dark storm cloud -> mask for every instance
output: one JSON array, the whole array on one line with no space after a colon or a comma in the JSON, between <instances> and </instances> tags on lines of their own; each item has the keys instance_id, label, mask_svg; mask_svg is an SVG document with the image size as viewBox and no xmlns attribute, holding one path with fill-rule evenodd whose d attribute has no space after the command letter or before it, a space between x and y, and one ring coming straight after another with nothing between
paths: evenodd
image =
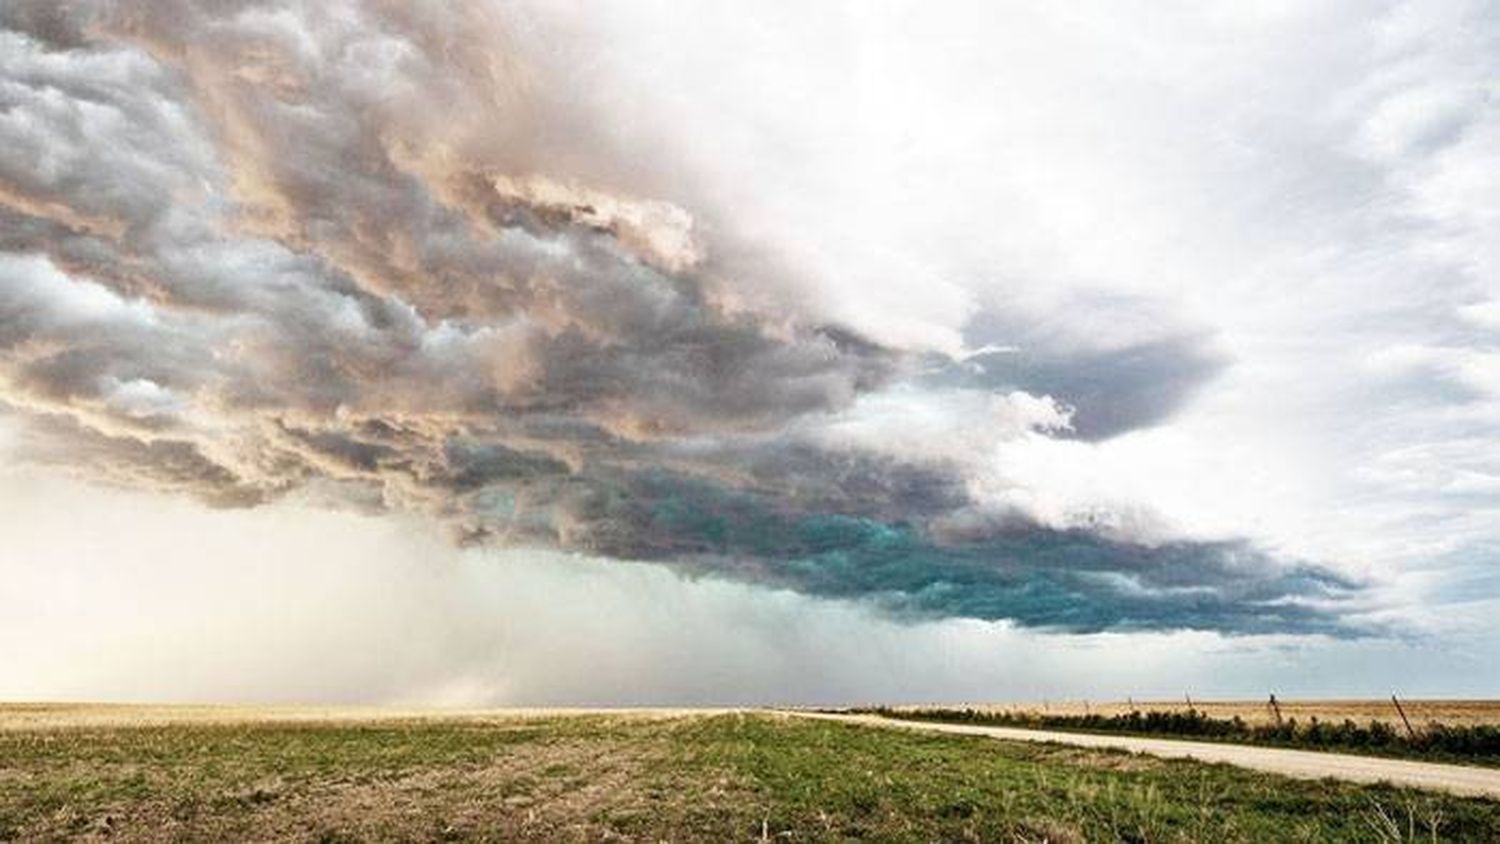
<instances>
[{"instance_id":1,"label":"dark storm cloud","mask_svg":"<svg viewBox=\"0 0 1500 844\"><path fill-rule=\"evenodd\" d=\"M986 314L972 321L965 333L970 346L983 350L957 364L943 367L930 378L936 383L996 390L1021 390L1040 395L1049 395L1073 408L1072 432L1087 440L1100 440L1164 422L1225 366L1226 360L1214 348L1211 336L1174 328L1170 319L1147 328L1105 326L1102 344L1095 338L1057 338L1046 331L994 314ZM1115 302L1112 306L1129 314L1131 303Z\"/></svg>"},{"instance_id":2,"label":"dark storm cloud","mask_svg":"<svg viewBox=\"0 0 1500 844\"><path fill-rule=\"evenodd\" d=\"M1107 352L1035 353L1022 350L979 354L965 361L964 374L957 377L957 382L987 389L1019 390L1053 397L1073 408L1073 429L1078 437L1095 441L1166 421L1220 366L1220 361L1204 352L1198 338L1176 338L1145 343Z\"/></svg>"},{"instance_id":3,"label":"dark storm cloud","mask_svg":"<svg viewBox=\"0 0 1500 844\"><path fill-rule=\"evenodd\" d=\"M1282 632L1353 635L1361 631L1327 610L1357 594L1360 584L1309 564L1282 566L1245 542L1173 543L1152 546L1111 540L1080 530L1054 530L1020 520L960 536L941 538L919 524L792 507L772 496L654 473L630 478L596 504L613 531L581 540L597 552L627 557L670 560L695 572L728 575L823 597L870 600L899 613L922 617L962 616L1077 632L1144 629L1210 629L1244 634Z\"/></svg>"},{"instance_id":4,"label":"dark storm cloud","mask_svg":"<svg viewBox=\"0 0 1500 844\"><path fill-rule=\"evenodd\" d=\"M504 19L484 4L229 2L18 4L0 11L0 402L29 426L23 453L110 482L192 495L219 506L251 506L294 492L347 507L420 511L446 522L462 540L549 545L648 561L825 596L869 600L902 614L967 616L1073 630L1195 627L1237 632L1353 630L1339 619L1354 585L1233 543L1147 544L1046 527L974 495L964 454L896 454L830 442L819 427L901 382L966 393L1025 390L1071 403L1078 434L1097 438L1163 419L1216 365L1195 338L1168 338L1075 354L1056 344L1012 367L1004 354L981 354L924 381L919 357L786 308L748 307L683 208L620 191L632 168L610 173L611 146L511 52ZM1010 435L1051 433L1058 426L1015 412Z\"/></svg>"}]
</instances>

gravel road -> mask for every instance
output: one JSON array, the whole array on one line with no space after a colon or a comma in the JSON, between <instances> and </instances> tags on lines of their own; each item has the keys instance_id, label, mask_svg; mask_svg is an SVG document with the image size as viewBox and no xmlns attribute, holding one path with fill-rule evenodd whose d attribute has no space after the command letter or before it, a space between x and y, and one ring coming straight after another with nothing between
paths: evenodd
<instances>
[{"instance_id":1,"label":"gravel road","mask_svg":"<svg viewBox=\"0 0 1500 844\"><path fill-rule=\"evenodd\" d=\"M1117 749L1167 758L1188 758L1204 762L1219 763L1304 779L1332 778L1361 783L1389 782L1396 785L1444 791L1455 794L1500 799L1500 769L1266 747L1143 737L1075 733L976 725L906 721L871 715L848 715L794 711L787 714L895 729L907 729L954 734L986 736L998 739L1057 743L1084 747Z\"/></svg>"}]
</instances>

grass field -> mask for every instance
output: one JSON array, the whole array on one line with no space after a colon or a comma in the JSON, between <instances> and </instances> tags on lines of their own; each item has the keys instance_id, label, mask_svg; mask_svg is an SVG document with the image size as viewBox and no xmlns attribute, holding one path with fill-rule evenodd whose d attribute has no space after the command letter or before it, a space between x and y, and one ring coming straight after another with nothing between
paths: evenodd
<instances>
[{"instance_id":1,"label":"grass field","mask_svg":"<svg viewBox=\"0 0 1500 844\"><path fill-rule=\"evenodd\" d=\"M1467 701L1444 706L1402 707L1409 720L1413 710L1424 711L1429 720L1409 724L1370 716L1376 707L1352 702L1318 705L1303 703L1278 705L1281 721L1273 713L1255 718L1244 718L1245 707L1223 704L1164 706L1143 701L1136 709L1117 705L1035 708L1005 707L877 707L860 711L896 719L1092 733L1136 735L1295 748L1481 766L1500 767L1500 725L1489 721L1496 711L1492 703ZM1366 720L1355 720L1362 713Z\"/></svg>"},{"instance_id":2,"label":"grass field","mask_svg":"<svg viewBox=\"0 0 1500 844\"><path fill-rule=\"evenodd\" d=\"M981 711L1064 716L1100 715L1105 717L1125 715L1132 711L1186 712L1191 708L1217 719L1240 718L1247 723L1260 725L1274 723L1275 715L1266 700L1184 700L1093 701L1062 700L998 703L923 705L902 706L895 709L970 708ZM1294 718L1304 723L1314 717L1325 722L1337 722L1347 719L1363 724L1375 720L1396 728L1405 729L1391 699L1332 700L1278 700L1282 718ZM1402 699L1400 703L1414 728L1419 730L1432 723L1454 726L1500 725L1500 700Z\"/></svg>"},{"instance_id":3,"label":"grass field","mask_svg":"<svg viewBox=\"0 0 1500 844\"><path fill-rule=\"evenodd\" d=\"M876 729L757 713L668 713L601 715L433 715L285 710L138 710L123 708L0 707L0 839L221 840L702 840L1263 841L1500 840L1500 803L1387 788L1289 780L1230 768L1070 748Z\"/></svg>"}]
</instances>

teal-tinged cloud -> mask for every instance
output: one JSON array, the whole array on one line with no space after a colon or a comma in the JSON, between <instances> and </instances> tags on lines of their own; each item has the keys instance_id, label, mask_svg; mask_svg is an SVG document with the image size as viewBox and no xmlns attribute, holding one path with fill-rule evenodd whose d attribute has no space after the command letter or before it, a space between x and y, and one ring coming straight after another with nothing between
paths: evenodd
<instances>
[{"instance_id":1,"label":"teal-tinged cloud","mask_svg":"<svg viewBox=\"0 0 1500 844\"><path fill-rule=\"evenodd\" d=\"M869 601L899 615L1007 620L1025 626L1071 631L1198 629L1242 634L1290 632L1349 636L1366 630L1347 615L1360 593L1360 584L1315 565L1280 560L1245 542L1177 542L1149 545L1117 541L1081 530L1055 530L1024 521L959 541L941 541L920 523L887 521L858 515L800 511L767 496L654 473L635 479L604 519L615 528L604 551L618 555L670 560L693 572L724 576L828 598Z\"/></svg>"}]
</instances>

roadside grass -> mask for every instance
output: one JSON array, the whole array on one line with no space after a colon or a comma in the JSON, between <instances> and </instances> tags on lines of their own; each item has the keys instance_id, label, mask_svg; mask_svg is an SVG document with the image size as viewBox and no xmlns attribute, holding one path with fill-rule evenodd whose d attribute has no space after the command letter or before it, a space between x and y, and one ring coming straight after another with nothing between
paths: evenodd
<instances>
[{"instance_id":1,"label":"roadside grass","mask_svg":"<svg viewBox=\"0 0 1500 844\"><path fill-rule=\"evenodd\" d=\"M1500 700L1411 698L1401 697L1399 711L1391 698L1331 699L1279 698L1274 708L1266 698L1240 700L1184 697L1173 700L1149 699L1104 700L1056 699L1021 702L966 702L958 706L979 711L1071 716L1095 715L1110 716L1140 712L1183 713L1194 710L1214 719L1231 720L1236 717L1251 725L1268 725L1294 718L1303 724L1315 717L1326 723L1339 723L1347 719L1363 725L1376 720L1404 733L1407 719L1417 730L1432 722L1455 727L1489 724L1500 726ZM902 709L959 708L954 706L919 703L897 707Z\"/></svg>"},{"instance_id":2,"label":"roadside grass","mask_svg":"<svg viewBox=\"0 0 1500 844\"><path fill-rule=\"evenodd\" d=\"M968 724L1109 734L1180 738L1227 743L1261 745L1494 767L1500 765L1500 724L1451 725L1432 721L1410 735L1376 719L1363 726L1350 719L1327 721L1314 716L1300 723L1294 716L1276 724L1249 723L1236 716L1228 719L1210 717L1203 711L1190 708L1180 711L1135 710L1118 714L1051 714L1025 710L1003 711L968 708L909 708L876 707L829 711L843 711L911 721Z\"/></svg>"},{"instance_id":3,"label":"roadside grass","mask_svg":"<svg viewBox=\"0 0 1500 844\"><path fill-rule=\"evenodd\" d=\"M1340 783L1297 781L1226 767L1064 747L889 730L761 713L663 718L600 716L279 724L265 723L0 731L0 840L98 839L125 840L529 840L814 841L838 840L1105 841L1492 841L1500 839L1500 802Z\"/></svg>"}]
</instances>

